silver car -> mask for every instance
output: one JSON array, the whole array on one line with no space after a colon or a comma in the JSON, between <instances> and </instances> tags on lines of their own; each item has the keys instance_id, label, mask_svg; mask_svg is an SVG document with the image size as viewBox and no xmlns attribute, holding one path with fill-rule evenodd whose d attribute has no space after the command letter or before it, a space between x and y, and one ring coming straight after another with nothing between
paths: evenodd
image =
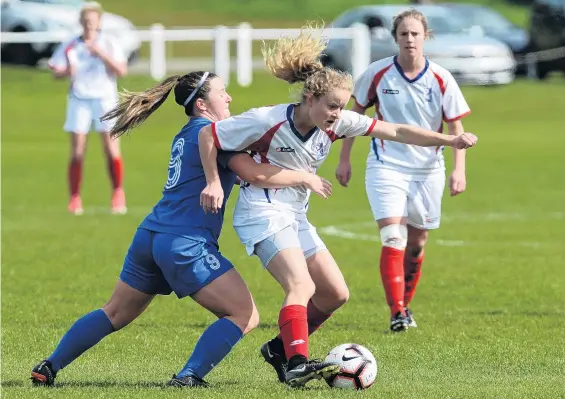
<instances>
[{"instance_id":1,"label":"silver car","mask_svg":"<svg viewBox=\"0 0 565 399\"><path fill-rule=\"evenodd\" d=\"M516 64L513 54L507 45L495 39L463 30L464 24L455 14L444 7L433 5L411 6L422 12L428 20L429 26L435 38L426 41L424 51L428 58L450 71L458 83L471 85L508 84L514 79ZM400 5L380 5L376 6L364 6L351 9L342 14L330 26L336 28L350 27L357 23L361 23L371 30L371 62L397 54L398 48L390 32L392 27L393 18L409 7ZM330 39L322 61L339 69L351 71L351 42L347 39Z\"/></svg>"},{"instance_id":2,"label":"silver car","mask_svg":"<svg viewBox=\"0 0 565 399\"><path fill-rule=\"evenodd\" d=\"M82 32L79 20L79 13L83 0L1 0L1 32L61 32L69 36ZM130 62L137 54L141 45L132 23L123 17L107 12L103 14L100 28L109 34L115 34L117 40L121 45ZM50 57L54 49L59 43L2 43L2 60L14 63L35 66L41 58Z\"/></svg>"}]
</instances>

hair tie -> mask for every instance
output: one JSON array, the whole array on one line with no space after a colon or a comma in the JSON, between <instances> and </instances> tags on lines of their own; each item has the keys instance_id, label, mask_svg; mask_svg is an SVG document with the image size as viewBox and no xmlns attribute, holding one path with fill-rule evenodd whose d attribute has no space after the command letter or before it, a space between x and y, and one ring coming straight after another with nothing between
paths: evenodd
<instances>
[{"instance_id":1,"label":"hair tie","mask_svg":"<svg viewBox=\"0 0 565 399\"><path fill-rule=\"evenodd\" d=\"M197 93L204 83L206 79L209 75L209 72L205 72L199 81L195 88L185 101L183 104L184 107L188 106L187 105Z\"/></svg>"}]
</instances>

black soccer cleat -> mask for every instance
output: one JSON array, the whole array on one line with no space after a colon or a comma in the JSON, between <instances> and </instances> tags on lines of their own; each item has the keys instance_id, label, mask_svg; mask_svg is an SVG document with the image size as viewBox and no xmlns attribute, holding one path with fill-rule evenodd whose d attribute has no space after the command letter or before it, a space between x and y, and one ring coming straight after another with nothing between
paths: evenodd
<instances>
[{"instance_id":1,"label":"black soccer cleat","mask_svg":"<svg viewBox=\"0 0 565 399\"><path fill-rule=\"evenodd\" d=\"M406 320L407 320L408 327L412 328L416 328L418 327L413 315L413 314L409 308L407 307L405 307Z\"/></svg>"},{"instance_id":2,"label":"black soccer cleat","mask_svg":"<svg viewBox=\"0 0 565 399\"><path fill-rule=\"evenodd\" d=\"M53 370L51 362L47 360L43 360L42 362L37 365L32 369L31 376L32 383L35 385L44 386L53 386L56 375L56 372Z\"/></svg>"},{"instance_id":3,"label":"black soccer cleat","mask_svg":"<svg viewBox=\"0 0 565 399\"><path fill-rule=\"evenodd\" d=\"M329 379L340 371L340 365L335 362L329 362L318 360L309 360L304 363L300 364L293 368L285 372L285 382L292 387L303 387L310 381L314 379Z\"/></svg>"},{"instance_id":4,"label":"black soccer cleat","mask_svg":"<svg viewBox=\"0 0 565 399\"><path fill-rule=\"evenodd\" d=\"M275 370L278 376L279 382L284 383L286 382L286 377L287 361L285 355L278 352L273 348L269 345L270 341L268 341L261 346L260 350L261 354L266 362L270 364Z\"/></svg>"},{"instance_id":5,"label":"black soccer cleat","mask_svg":"<svg viewBox=\"0 0 565 399\"><path fill-rule=\"evenodd\" d=\"M400 332L407 331L408 327L408 321L405 315L401 312L397 312L392 318L391 320L390 329L392 332Z\"/></svg>"},{"instance_id":6,"label":"black soccer cleat","mask_svg":"<svg viewBox=\"0 0 565 399\"><path fill-rule=\"evenodd\" d=\"M205 388L210 387L208 383L196 376L189 375L182 377L178 377L174 374L171 379L167 384L167 386L178 387L201 387Z\"/></svg>"}]
</instances>

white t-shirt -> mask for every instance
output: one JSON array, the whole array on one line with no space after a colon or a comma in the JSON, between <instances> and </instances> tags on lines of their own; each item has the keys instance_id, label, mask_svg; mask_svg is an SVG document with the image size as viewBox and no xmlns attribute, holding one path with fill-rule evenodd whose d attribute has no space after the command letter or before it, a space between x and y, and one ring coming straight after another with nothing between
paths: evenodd
<instances>
[{"instance_id":1,"label":"white t-shirt","mask_svg":"<svg viewBox=\"0 0 565 399\"><path fill-rule=\"evenodd\" d=\"M368 134L377 122L375 119L349 111L342 111L341 116L327 132L314 128L304 137L294 127L293 116L295 104L282 104L273 106L252 109L242 114L211 124L216 147L226 151L238 151L245 150L253 152L256 162L269 163L285 169L309 171L314 174L327 157L332 143L340 139ZM249 203L264 204L269 207L274 206L299 212L305 212L310 192L303 186L267 190L244 183L240 192L240 199Z\"/></svg>"},{"instance_id":2,"label":"white t-shirt","mask_svg":"<svg viewBox=\"0 0 565 399\"><path fill-rule=\"evenodd\" d=\"M395 57L386 58L372 63L368 68L356 81L353 96L358 104L367 109L374 104L377 119L393 123L399 123L419 126L434 131L443 132L443 122L451 122L468 115L471 111L461 92L460 88L449 71L427 59L424 70L414 79L407 79ZM445 168L442 147L422 147L395 142L373 139L367 162L368 167L380 167L392 169L408 174L423 175L438 172L443 172Z\"/></svg>"},{"instance_id":3,"label":"white t-shirt","mask_svg":"<svg viewBox=\"0 0 565 399\"><path fill-rule=\"evenodd\" d=\"M98 57L91 54L81 37L76 37L68 41L61 43L55 51L49 61L51 67L63 68L67 67L67 58L76 71L71 81L70 93L77 98L86 99L91 99L114 98L117 94L117 80L115 75L108 71L103 61ZM110 36L100 33L96 39L96 43L110 58L119 63L125 63L127 62L124 52L116 41Z\"/></svg>"}]
</instances>

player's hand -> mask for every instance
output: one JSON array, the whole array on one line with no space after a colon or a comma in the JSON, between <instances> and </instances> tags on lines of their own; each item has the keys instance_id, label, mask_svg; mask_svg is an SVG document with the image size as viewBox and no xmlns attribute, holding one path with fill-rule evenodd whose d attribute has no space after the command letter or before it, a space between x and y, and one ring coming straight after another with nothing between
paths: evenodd
<instances>
[{"instance_id":1,"label":"player's hand","mask_svg":"<svg viewBox=\"0 0 565 399\"><path fill-rule=\"evenodd\" d=\"M217 214L223 205L224 195L222 187L219 180L208 184L202 192L200 198L200 205L202 206L205 213L211 212Z\"/></svg>"},{"instance_id":2,"label":"player's hand","mask_svg":"<svg viewBox=\"0 0 565 399\"><path fill-rule=\"evenodd\" d=\"M349 161L340 161L336 170L335 175L338 181L342 186L347 187L352 175L352 171L351 164Z\"/></svg>"},{"instance_id":3,"label":"player's hand","mask_svg":"<svg viewBox=\"0 0 565 399\"><path fill-rule=\"evenodd\" d=\"M454 137L452 144L452 148L453 147L457 149L466 149L475 146L478 140L477 136L471 133L464 133L462 134Z\"/></svg>"},{"instance_id":4,"label":"player's hand","mask_svg":"<svg viewBox=\"0 0 565 399\"><path fill-rule=\"evenodd\" d=\"M322 177L315 174L310 174L306 182L306 186L313 192L325 199L332 195L332 184L326 179Z\"/></svg>"},{"instance_id":5,"label":"player's hand","mask_svg":"<svg viewBox=\"0 0 565 399\"><path fill-rule=\"evenodd\" d=\"M451 174L449 178L449 184L450 192L451 196L455 196L465 191L466 187L466 179L465 172L455 169Z\"/></svg>"},{"instance_id":6,"label":"player's hand","mask_svg":"<svg viewBox=\"0 0 565 399\"><path fill-rule=\"evenodd\" d=\"M96 56L100 56L102 53L102 49L97 44L93 42L90 42L86 44L87 49L89 50L92 55Z\"/></svg>"}]
</instances>

